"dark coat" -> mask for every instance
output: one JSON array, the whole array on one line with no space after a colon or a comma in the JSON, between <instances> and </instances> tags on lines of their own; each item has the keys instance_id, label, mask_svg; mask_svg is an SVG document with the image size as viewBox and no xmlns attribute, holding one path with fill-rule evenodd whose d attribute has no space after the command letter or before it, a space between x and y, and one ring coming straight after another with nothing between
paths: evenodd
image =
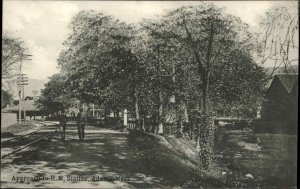
<instances>
[{"instance_id":1,"label":"dark coat","mask_svg":"<svg viewBox=\"0 0 300 189\"><path fill-rule=\"evenodd\" d=\"M61 114L59 118L60 125L66 125L67 119L66 115L65 114Z\"/></svg>"},{"instance_id":2,"label":"dark coat","mask_svg":"<svg viewBox=\"0 0 300 189\"><path fill-rule=\"evenodd\" d=\"M87 121L87 117L86 112L79 112L77 115L77 120L76 118L77 124L78 125L86 125Z\"/></svg>"}]
</instances>

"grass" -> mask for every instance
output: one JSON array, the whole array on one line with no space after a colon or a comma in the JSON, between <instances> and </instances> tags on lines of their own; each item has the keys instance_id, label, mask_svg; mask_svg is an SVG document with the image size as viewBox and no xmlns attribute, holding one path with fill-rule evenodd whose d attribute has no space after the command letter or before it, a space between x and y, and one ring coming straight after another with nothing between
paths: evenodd
<instances>
[{"instance_id":1,"label":"grass","mask_svg":"<svg viewBox=\"0 0 300 189\"><path fill-rule=\"evenodd\" d=\"M154 175L166 178L171 183L175 184L179 186L184 184L187 180L192 180L194 176L192 171L196 171L194 164L187 159L183 158L183 154L181 154L172 148L172 146L162 137L153 135L149 135L140 133L131 133L129 142L137 148L138 148L141 153L139 155L143 160L148 167L149 172L154 173Z\"/></svg>"},{"instance_id":2,"label":"grass","mask_svg":"<svg viewBox=\"0 0 300 189\"><path fill-rule=\"evenodd\" d=\"M1 128L1 136L3 137L5 135L9 135L14 134L12 135L16 134L36 128L36 126L31 123L22 123L20 124L16 124L9 126L5 128Z\"/></svg>"},{"instance_id":3,"label":"grass","mask_svg":"<svg viewBox=\"0 0 300 189\"><path fill-rule=\"evenodd\" d=\"M183 139L179 139L173 136L166 136L164 137L151 134L135 133L131 133L129 138L131 143L137 147L141 153L140 155L147 165L152 174L162 177L180 187L225 187L229 188L236 187L255 188L259 187L268 188L273 187L288 188L295 187L297 183L297 136L293 135L277 134L255 134L251 131L233 130L221 130L216 131L215 144L214 161L209 170L203 170L199 164L199 160L198 153L193 142ZM254 178L249 178L250 173L252 177Z\"/></svg>"},{"instance_id":4,"label":"grass","mask_svg":"<svg viewBox=\"0 0 300 189\"><path fill-rule=\"evenodd\" d=\"M218 159L219 163L225 166L231 171L235 181L243 180L245 174L250 174L254 176L254 180L250 183L245 183L249 187L279 187L283 188L290 187L295 187L297 183L297 136L293 135L279 134L254 134L251 132L219 130L216 136L216 154L219 158Z\"/></svg>"},{"instance_id":5,"label":"grass","mask_svg":"<svg viewBox=\"0 0 300 189\"><path fill-rule=\"evenodd\" d=\"M131 132L129 137L130 143L134 145L140 152L140 158L145 160L143 161L148 165L148 169L153 175L161 177L173 184L179 187L197 188L206 187L221 187L225 185L226 177L222 175L222 169L212 165L210 170L204 171L199 164L199 160L198 153L195 149L195 146L193 142L182 139L178 139L173 136L169 136L163 137L152 134L148 134L135 132Z\"/></svg>"}]
</instances>

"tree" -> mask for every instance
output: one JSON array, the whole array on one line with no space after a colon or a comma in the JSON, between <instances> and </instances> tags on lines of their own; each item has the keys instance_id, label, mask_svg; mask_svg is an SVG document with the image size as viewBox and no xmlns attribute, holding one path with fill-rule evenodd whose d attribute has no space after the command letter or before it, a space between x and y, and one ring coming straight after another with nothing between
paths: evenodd
<instances>
[{"instance_id":1,"label":"tree","mask_svg":"<svg viewBox=\"0 0 300 189\"><path fill-rule=\"evenodd\" d=\"M215 105L221 103L232 106L250 106L257 102L257 98L264 80L264 75L261 68L254 63L252 53L256 48L255 39L248 30L248 26L239 19L230 15L226 15L222 9L218 9L214 5L204 3L198 6L183 7L169 12L159 20L148 20L136 27L120 22L112 17L91 11L82 11L73 18L70 27L72 31L64 44L64 49L60 54L58 60L67 90L72 91L71 96L84 102L91 102L104 105L107 109L116 111L125 108L135 111L137 125L141 126L140 120L142 116L149 115L157 117L158 125L155 130L161 132L164 128L164 123L169 112L173 111L177 116L177 123L181 128L181 123L193 118L194 124L197 128L197 138L200 148L200 154L203 166L207 168L211 161L211 155L213 144L213 127L210 113ZM254 81L248 81L248 77L254 77ZM232 92L239 94L233 99ZM191 134L195 130L191 128Z\"/></svg>"},{"instance_id":2,"label":"tree","mask_svg":"<svg viewBox=\"0 0 300 189\"><path fill-rule=\"evenodd\" d=\"M12 95L8 92L2 89L1 90L1 109L5 108L7 105L11 104L12 100L13 100Z\"/></svg>"},{"instance_id":3,"label":"tree","mask_svg":"<svg viewBox=\"0 0 300 189\"><path fill-rule=\"evenodd\" d=\"M20 39L12 37L6 33L5 33L2 38L2 83L4 79L7 83L9 85L10 85L12 80L16 77L19 72L21 65L22 61L24 61L29 60L24 55L27 50L27 49L24 44L24 42Z\"/></svg>"},{"instance_id":4,"label":"tree","mask_svg":"<svg viewBox=\"0 0 300 189\"><path fill-rule=\"evenodd\" d=\"M211 101L216 110L217 108L226 109L226 107L239 109L243 108L250 109L256 109L261 101L262 95L262 91L267 81L267 77L265 73L264 74L264 69L256 64L253 59L249 52L245 52L238 49L230 52L227 57L222 60L219 64L216 64L214 69L212 73L210 91L211 95Z\"/></svg>"},{"instance_id":5,"label":"tree","mask_svg":"<svg viewBox=\"0 0 300 189\"><path fill-rule=\"evenodd\" d=\"M54 74L56 75L51 76L49 82L45 83L45 87L42 91L41 96L37 99L35 103L45 111L51 114L56 113L61 110L65 109L71 106L73 101L75 100L71 98L69 94L70 94L66 89L66 81L65 83L66 78L63 75L59 74Z\"/></svg>"},{"instance_id":6,"label":"tree","mask_svg":"<svg viewBox=\"0 0 300 189\"><path fill-rule=\"evenodd\" d=\"M200 154L202 158L203 167L208 167L210 160L211 147L209 143L212 141L212 134L211 120L209 119L210 109L208 105L209 99L209 89L211 76L215 66L219 62L231 52L236 49L240 49L244 51L250 51L253 49L252 38L251 34L248 30L248 26L239 19L230 15L225 15L222 9L218 9L213 5L204 3L198 6L192 6L182 7L173 11L170 11L160 22L160 29L152 32L159 39L166 41L172 41L180 46L184 49L186 54L184 57L190 57L184 62L193 64L187 67L193 68L197 70L196 76L198 79L196 80L200 98L198 107L201 112L201 122L198 126L198 137L200 145Z\"/></svg>"},{"instance_id":7,"label":"tree","mask_svg":"<svg viewBox=\"0 0 300 189\"><path fill-rule=\"evenodd\" d=\"M261 33L260 33L259 37L261 44L261 62L264 66L264 64L271 63L273 68L269 78L272 78L274 74L279 68L284 67L285 72L288 72L288 69L291 69L295 74L295 70L293 70L292 64L298 61L299 40L297 35L299 31L298 20L298 13L292 13L285 7L274 7L269 9L260 24Z\"/></svg>"},{"instance_id":8,"label":"tree","mask_svg":"<svg viewBox=\"0 0 300 189\"><path fill-rule=\"evenodd\" d=\"M72 30L68 38L64 43L64 49L59 56L58 61L63 73L67 77L66 82L69 90L72 91L72 96L82 102L90 102L104 105L107 110L119 111L121 109L126 108L133 109L132 105L135 98L133 94L134 93L137 69L135 58L130 49L130 42L134 33L133 27L117 20L112 17L108 16L92 11L82 11L73 17L70 27Z\"/></svg>"}]
</instances>

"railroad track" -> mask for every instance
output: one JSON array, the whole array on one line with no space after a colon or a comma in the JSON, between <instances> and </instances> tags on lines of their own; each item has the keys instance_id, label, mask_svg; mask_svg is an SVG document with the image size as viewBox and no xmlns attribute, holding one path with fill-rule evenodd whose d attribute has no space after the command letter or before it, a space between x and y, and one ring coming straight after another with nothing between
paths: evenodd
<instances>
[{"instance_id":1,"label":"railroad track","mask_svg":"<svg viewBox=\"0 0 300 189\"><path fill-rule=\"evenodd\" d=\"M56 125L54 125L55 130L54 131L50 131L50 133L45 134L41 136L39 136L32 141L28 141L28 143L19 147L18 147L14 149L10 152L2 156L1 155L1 160L13 154L15 154L27 148L32 145L37 143L42 140L53 135L54 134L59 132L58 130L58 126ZM3 149L2 145L5 144L9 144L9 142L16 141L20 139L28 137L29 136L31 136L35 134L41 134L42 129L43 131L44 126L50 126L42 122L43 125L42 128L36 131L31 132L26 134L15 137L8 140L3 141L1 142L1 146ZM25 139L23 140L27 141Z\"/></svg>"},{"instance_id":2,"label":"railroad track","mask_svg":"<svg viewBox=\"0 0 300 189\"><path fill-rule=\"evenodd\" d=\"M1 155L1 159L3 159L22 150L30 146L31 145L36 143L45 138L54 134L58 132L56 129L55 131L47 134L31 142L30 143L20 147L16 149L9 153L2 156Z\"/></svg>"},{"instance_id":3,"label":"railroad track","mask_svg":"<svg viewBox=\"0 0 300 189\"><path fill-rule=\"evenodd\" d=\"M53 130L53 128L57 129L58 127L58 125L54 123L55 125L50 126L44 123L40 123L44 125L39 129L35 131L25 134L17 136L18 137L11 138L7 140L1 141L1 144L9 142L15 140L26 137L35 133L42 131L44 129L52 128Z\"/></svg>"}]
</instances>

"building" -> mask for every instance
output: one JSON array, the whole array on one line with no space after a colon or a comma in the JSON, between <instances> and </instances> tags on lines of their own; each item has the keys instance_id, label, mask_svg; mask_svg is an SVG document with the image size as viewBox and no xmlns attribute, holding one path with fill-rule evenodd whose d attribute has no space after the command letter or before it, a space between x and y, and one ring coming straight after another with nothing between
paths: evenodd
<instances>
[{"instance_id":1,"label":"building","mask_svg":"<svg viewBox=\"0 0 300 189\"><path fill-rule=\"evenodd\" d=\"M44 114L44 112L39 109L34 103L34 100L26 100L21 103L23 103L21 107L22 107L21 118L22 119L24 119L24 114L23 110L25 109L26 115L26 120L37 119L41 119L41 118ZM19 110L20 104L17 105L12 107L8 107L2 110L2 112L11 113L15 113L15 114L18 120L19 112Z\"/></svg>"},{"instance_id":2,"label":"building","mask_svg":"<svg viewBox=\"0 0 300 189\"><path fill-rule=\"evenodd\" d=\"M282 74L276 74L270 84L266 91L264 100L262 104L261 113L261 119L265 124L262 126L267 127L265 131L284 133L297 133L298 115L298 74L292 74L284 73Z\"/></svg>"}]
</instances>

